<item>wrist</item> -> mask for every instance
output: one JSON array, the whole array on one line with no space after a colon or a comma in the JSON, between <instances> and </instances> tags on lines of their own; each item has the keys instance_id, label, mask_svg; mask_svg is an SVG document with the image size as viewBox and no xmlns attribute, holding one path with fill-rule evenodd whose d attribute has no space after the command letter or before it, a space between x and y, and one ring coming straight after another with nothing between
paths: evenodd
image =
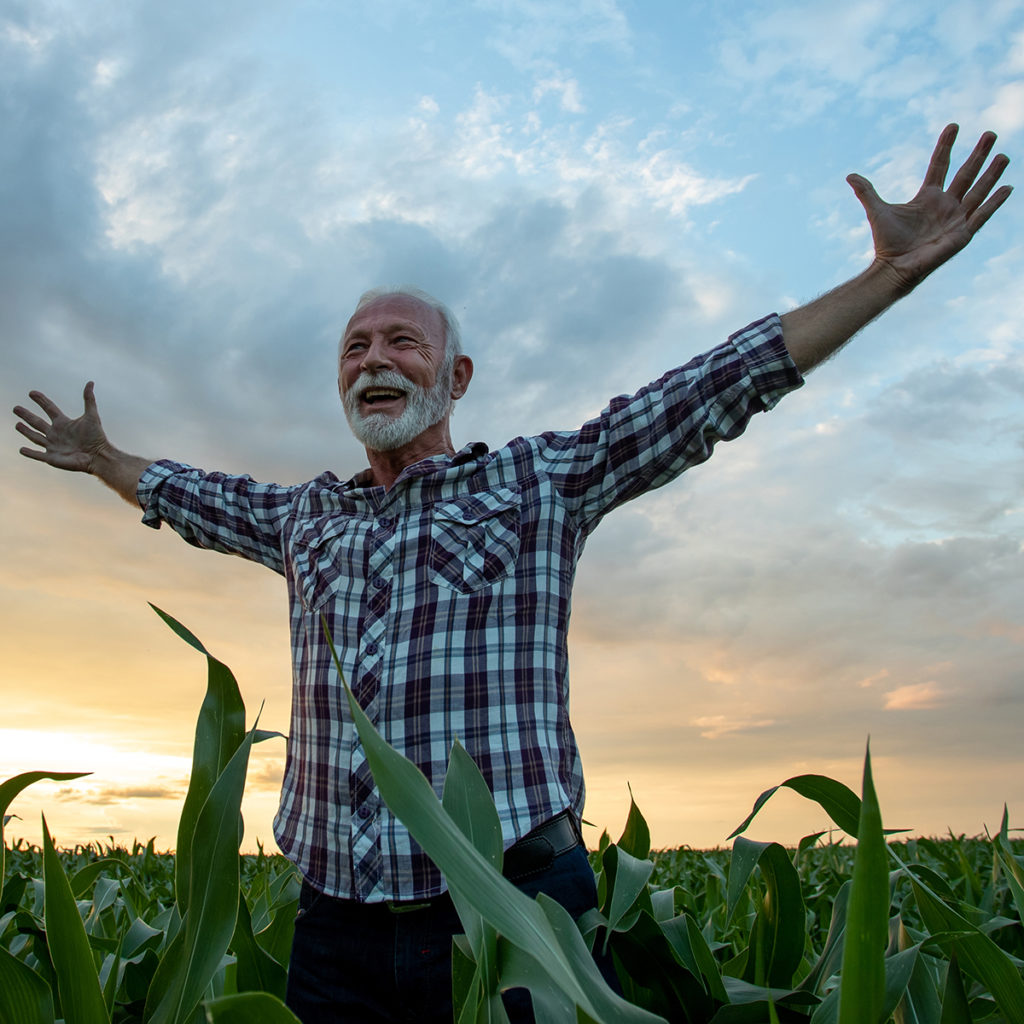
<instances>
[{"instance_id":1,"label":"wrist","mask_svg":"<svg viewBox=\"0 0 1024 1024\"><path fill-rule=\"evenodd\" d=\"M93 448L91 452L87 452L88 457L87 472L102 479L109 477L112 471L125 455L105 440Z\"/></svg>"},{"instance_id":2,"label":"wrist","mask_svg":"<svg viewBox=\"0 0 1024 1024\"><path fill-rule=\"evenodd\" d=\"M880 298L887 306L908 294L923 280L923 275L915 278L895 265L891 260L876 254L865 273L865 277L872 281L874 288L878 290Z\"/></svg>"}]
</instances>

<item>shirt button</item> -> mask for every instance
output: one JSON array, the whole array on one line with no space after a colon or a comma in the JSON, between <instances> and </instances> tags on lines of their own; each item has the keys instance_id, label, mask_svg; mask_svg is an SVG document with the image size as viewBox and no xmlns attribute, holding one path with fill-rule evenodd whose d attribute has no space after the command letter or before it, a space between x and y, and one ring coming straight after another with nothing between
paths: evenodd
<instances>
[{"instance_id":1,"label":"shirt button","mask_svg":"<svg viewBox=\"0 0 1024 1024\"><path fill-rule=\"evenodd\" d=\"M387 517L383 517L378 520L378 526L382 529L390 529L393 524L393 520Z\"/></svg>"},{"instance_id":2,"label":"shirt button","mask_svg":"<svg viewBox=\"0 0 1024 1024\"><path fill-rule=\"evenodd\" d=\"M379 576L373 579L373 586L378 589L384 588L387 584L387 580Z\"/></svg>"},{"instance_id":3,"label":"shirt button","mask_svg":"<svg viewBox=\"0 0 1024 1024\"><path fill-rule=\"evenodd\" d=\"M371 642L366 645L365 650L366 655L375 655L378 651L378 646L375 642Z\"/></svg>"},{"instance_id":4,"label":"shirt button","mask_svg":"<svg viewBox=\"0 0 1024 1024\"><path fill-rule=\"evenodd\" d=\"M372 813L372 809L365 805L359 807L358 812L357 810L358 817L364 820L368 819Z\"/></svg>"}]
</instances>

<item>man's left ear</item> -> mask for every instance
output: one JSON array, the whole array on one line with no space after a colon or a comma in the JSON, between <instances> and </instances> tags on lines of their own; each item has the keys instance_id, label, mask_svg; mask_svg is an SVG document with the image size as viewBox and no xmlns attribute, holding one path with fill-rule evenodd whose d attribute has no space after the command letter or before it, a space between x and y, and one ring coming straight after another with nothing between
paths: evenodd
<instances>
[{"instance_id":1,"label":"man's left ear","mask_svg":"<svg viewBox=\"0 0 1024 1024\"><path fill-rule=\"evenodd\" d=\"M456 360L453 369L453 376L451 398L458 399L462 397L468 388L474 369L472 360L467 355L460 355Z\"/></svg>"}]
</instances>

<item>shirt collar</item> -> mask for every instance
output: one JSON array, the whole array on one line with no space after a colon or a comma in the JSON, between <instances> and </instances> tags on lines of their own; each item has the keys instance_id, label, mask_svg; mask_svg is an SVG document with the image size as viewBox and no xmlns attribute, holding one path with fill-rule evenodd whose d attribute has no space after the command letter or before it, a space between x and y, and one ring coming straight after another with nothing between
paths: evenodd
<instances>
[{"instance_id":1,"label":"shirt collar","mask_svg":"<svg viewBox=\"0 0 1024 1024\"><path fill-rule=\"evenodd\" d=\"M443 453L427 457L405 468L396 480L396 485L413 478L443 471L451 467L455 467L477 462L489 453L489 447L485 442L477 441L466 445L453 456ZM346 481L342 486L345 492L374 487L371 468L367 467Z\"/></svg>"}]
</instances>

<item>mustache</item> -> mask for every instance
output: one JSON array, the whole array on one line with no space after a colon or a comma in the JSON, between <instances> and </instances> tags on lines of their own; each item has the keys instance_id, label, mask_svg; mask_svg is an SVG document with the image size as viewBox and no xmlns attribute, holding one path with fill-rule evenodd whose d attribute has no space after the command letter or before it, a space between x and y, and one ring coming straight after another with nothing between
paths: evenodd
<instances>
[{"instance_id":1,"label":"mustache","mask_svg":"<svg viewBox=\"0 0 1024 1024\"><path fill-rule=\"evenodd\" d=\"M353 411L357 408L358 398L368 387L386 387L401 390L411 395L420 389L411 381L398 371L386 369L374 372L364 370L348 389L343 398L344 407L348 411Z\"/></svg>"}]
</instances>

